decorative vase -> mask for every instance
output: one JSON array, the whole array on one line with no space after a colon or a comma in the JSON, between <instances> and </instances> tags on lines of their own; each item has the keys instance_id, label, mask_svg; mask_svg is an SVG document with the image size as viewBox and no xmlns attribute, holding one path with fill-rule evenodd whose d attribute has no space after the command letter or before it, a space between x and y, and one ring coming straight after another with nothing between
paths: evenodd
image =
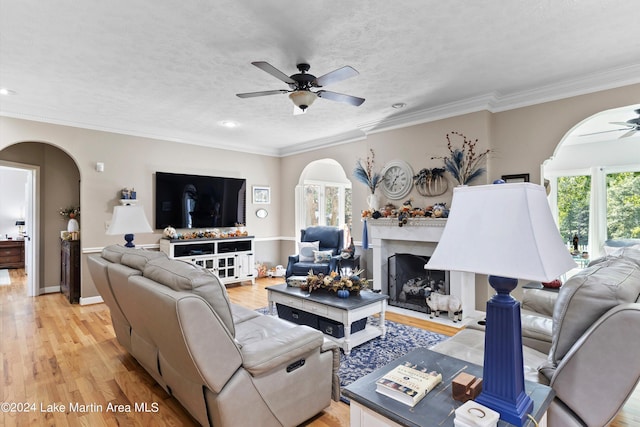
<instances>
[{"instance_id":1,"label":"decorative vase","mask_svg":"<svg viewBox=\"0 0 640 427\"><path fill-rule=\"evenodd\" d=\"M373 193L368 196L367 197L367 202L370 210L374 211L378 211L380 208L380 204L381 204L380 200L380 196L374 193Z\"/></svg>"},{"instance_id":2,"label":"decorative vase","mask_svg":"<svg viewBox=\"0 0 640 427\"><path fill-rule=\"evenodd\" d=\"M341 290L337 290L337 296L340 298L347 298L351 295L350 294L349 290L343 289L339 289Z\"/></svg>"},{"instance_id":3,"label":"decorative vase","mask_svg":"<svg viewBox=\"0 0 640 427\"><path fill-rule=\"evenodd\" d=\"M77 232L80 230L78 221L74 218L70 218L67 225L67 231L70 232Z\"/></svg>"}]
</instances>

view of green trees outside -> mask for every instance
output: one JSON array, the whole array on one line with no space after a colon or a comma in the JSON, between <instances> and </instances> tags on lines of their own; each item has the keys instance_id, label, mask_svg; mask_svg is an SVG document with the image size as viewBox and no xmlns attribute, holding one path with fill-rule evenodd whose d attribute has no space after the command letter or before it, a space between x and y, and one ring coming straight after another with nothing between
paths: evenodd
<instances>
[{"instance_id":1,"label":"view of green trees outside","mask_svg":"<svg viewBox=\"0 0 640 427\"><path fill-rule=\"evenodd\" d=\"M558 178L558 207L559 229L564 242L570 245L575 234L579 239L579 245L588 245L589 211L591 176L566 176Z\"/></svg>"},{"instance_id":2,"label":"view of green trees outside","mask_svg":"<svg viewBox=\"0 0 640 427\"><path fill-rule=\"evenodd\" d=\"M640 172L624 172L624 173L607 174L606 186L607 190L607 204L606 208L607 222L607 238L614 239L640 238ZM559 228L564 241L569 245L573 238L577 234L580 246L588 244L588 238L591 176L567 176L558 178L558 202Z\"/></svg>"},{"instance_id":3,"label":"view of green trees outside","mask_svg":"<svg viewBox=\"0 0 640 427\"><path fill-rule=\"evenodd\" d=\"M640 172L624 172L626 173L607 174L607 235L609 239L640 238Z\"/></svg>"}]
</instances>

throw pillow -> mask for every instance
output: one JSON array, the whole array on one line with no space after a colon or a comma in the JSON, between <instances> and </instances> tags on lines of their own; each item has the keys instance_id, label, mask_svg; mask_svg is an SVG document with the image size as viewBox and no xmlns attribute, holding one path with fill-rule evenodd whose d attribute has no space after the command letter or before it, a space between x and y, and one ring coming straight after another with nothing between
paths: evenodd
<instances>
[{"instance_id":1,"label":"throw pillow","mask_svg":"<svg viewBox=\"0 0 640 427\"><path fill-rule=\"evenodd\" d=\"M313 251L314 257L314 262L317 263L329 263L331 259L332 255L332 251L331 250L321 251L317 250L319 251Z\"/></svg>"},{"instance_id":2,"label":"throw pillow","mask_svg":"<svg viewBox=\"0 0 640 427\"><path fill-rule=\"evenodd\" d=\"M314 251L319 250L319 241L312 242L298 242L299 262L314 262Z\"/></svg>"}]
</instances>

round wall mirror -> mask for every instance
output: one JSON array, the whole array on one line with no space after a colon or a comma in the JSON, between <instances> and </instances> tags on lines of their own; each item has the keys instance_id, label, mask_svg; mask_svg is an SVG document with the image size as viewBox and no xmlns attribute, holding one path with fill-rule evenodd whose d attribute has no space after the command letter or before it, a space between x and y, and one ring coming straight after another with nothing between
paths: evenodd
<instances>
[{"instance_id":1,"label":"round wall mirror","mask_svg":"<svg viewBox=\"0 0 640 427\"><path fill-rule=\"evenodd\" d=\"M268 216L268 212L266 209L262 208L257 210L256 211L256 215L257 217L262 219L267 217Z\"/></svg>"}]
</instances>

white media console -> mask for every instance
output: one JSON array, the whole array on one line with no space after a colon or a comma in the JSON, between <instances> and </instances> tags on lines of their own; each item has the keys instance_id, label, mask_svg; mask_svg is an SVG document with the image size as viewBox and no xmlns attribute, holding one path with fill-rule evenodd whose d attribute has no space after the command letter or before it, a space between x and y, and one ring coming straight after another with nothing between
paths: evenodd
<instances>
[{"instance_id":1,"label":"white media console","mask_svg":"<svg viewBox=\"0 0 640 427\"><path fill-rule=\"evenodd\" d=\"M254 237L250 236L213 239L208 238L194 239L160 239L160 250L172 258L186 261L206 268L218 276L223 284L239 282L250 280L255 284L254 269Z\"/></svg>"}]
</instances>

